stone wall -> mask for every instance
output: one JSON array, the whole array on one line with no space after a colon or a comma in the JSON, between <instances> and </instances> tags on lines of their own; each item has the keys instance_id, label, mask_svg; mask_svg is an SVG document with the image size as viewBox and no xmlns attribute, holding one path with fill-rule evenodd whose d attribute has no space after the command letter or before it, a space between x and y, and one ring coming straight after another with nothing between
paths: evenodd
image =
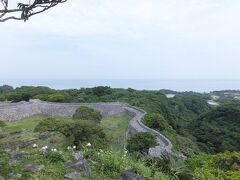
<instances>
[{"instance_id":1,"label":"stone wall","mask_svg":"<svg viewBox=\"0 0 240 180\"><path fill-rule=\"evenodd\" d=\"M132 117L132 118L129 124L129 133L142 132L149 132L157 137L158 146L149 149L149 154L154 157L158 157L164 153L170 153L172 148L171 142L164 136L158 132L145 126L141 121L142 117L146 114L146 112L138 108L122 103L58 103L46 102L37 100L33 100L29 102L9 103L0 103L0 120L11 121L22 120L20 119L28 118L35 115L42 114L54 116L63 116L67 117L72 116L78 107L83 106L87 106L95 109L101 112L102 116L108 116L122 114L126 113Z\"/></svg>"},{"instance_id":2,"label":"stone wall","mask_svg":"<svg viewBox=\"0 0 240 180\"><path fill-rule=\"evenodd\" d=\"M28 118L34 115L42 114L54 116L63 116L68 117L73 115L77 108L81 106L87 106L95 109L100 111L103 116L107 116L120 114L125 113L124 105L120 103L58 103L46 102L37 100L33 100L29 102L9 103L4 103L0 104L0 120L11 121L22 120L20 119Z\"/></svg>"}]
</instances>

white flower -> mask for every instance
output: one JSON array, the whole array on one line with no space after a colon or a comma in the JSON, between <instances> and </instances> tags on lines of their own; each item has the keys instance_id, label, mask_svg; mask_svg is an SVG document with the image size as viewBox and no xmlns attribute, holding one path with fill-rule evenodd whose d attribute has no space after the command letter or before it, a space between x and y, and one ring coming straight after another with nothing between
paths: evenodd
<instances>
[{"instance_id":1,"label":"white flower","mask_svg":"<svg viewBox=\"0 0 240 180\"><path fill-rule=\"evenodd\" d=\"M42 150L45 150L47 148L43 147L42 146Z\"/></svg>"},{"instance_id":2,"label":"white flower","mask_svg":"<svg viewBox=\"0 0 240 180\"><path fill-rule=\"evenodd\" d=\"M91 143L89 143L85 146L90 147L91 147Z\"/></svg>"},{"instance_id":3,"label":"white flower","mask_svg":"<svg viewBox=\"0 0 240 180\"><path fill-rule=\"evenodd\" d=\"M53 152L57 152L57 149L55 148L50 150Z\"/></svg>"},{"instance_id":4,"label":"white flower","mask_svg":"<svg viewBox=\"0 0 240 180\"><path fill-rule=\"evenodd\" d=\"M37 148L39 146L37 144L33 144L33 148Z\"/></svg>"},{"instance_id":5,"label":"white flower","mask_svg":"<svg viewBox=\"0 0 240 180\"><path fill-rule=\"evenodd\" d=\"M76 146L73 146L73 149L76 149Z\"/></svg>"},{"instance_id":6,"label":"white flower","mask_svg":"<svg viewBox=\"0 0 240 180\"><path fill-rule=\"evenodd\" d=\"M41 148L44 152L45 151L48 149L48 146L45 146Z\"/></svg>"}]
</instances>

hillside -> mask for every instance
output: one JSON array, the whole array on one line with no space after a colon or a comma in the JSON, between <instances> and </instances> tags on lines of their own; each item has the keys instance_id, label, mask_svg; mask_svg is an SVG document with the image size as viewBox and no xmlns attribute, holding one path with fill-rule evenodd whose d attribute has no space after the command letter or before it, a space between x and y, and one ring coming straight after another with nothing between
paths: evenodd
<instances>
[{"instance_id":1,"label":"hillside","mask_svg":"<svg viewBox=\"0 0 240 180\"><path fill-rule=\"evenodd\" d=\"M2 156L0 160L2 164L0 170L0 176L9 177L17 179L35 178L66 179L65 175L75 175L81 177L89 177L88 169L91 169L91 175L93 179L119 179L122 173L132 173L145 179L164 180L176 179L183 180L195 178L210 177L214 180L219 178L224 179L238 180L239 175L239 147L240 131L239 126L240 104L230 99L218 101L219 105L215 107L207 102L212 99L212 94L188 92L176 93L174 97L167 98L164 93L171 91L140 91L132 89L115 89L103 86L92 88L88 88L64 90L56 90L45 87L33 87L25 86L15 89L9 86L2 86L0 93L1 106L5 107L10 102L18 102L26 107L22 109L22 113L27 110L33 114L42 113L60 115L65 115L69 117L47 116L36 116L14 122L0 122L0 143ZM100 113L93 110L87 110L87 112L75 111L79 103L90 103L96 108L94 103L105 102L119 102L128 103L142 109L147 113L142 120L144 124L166 136L173 145L173 152L159 158L153 158L148 155L148 150L156 146L158 142L152 134L144 133L131 134L126 140L126 133L129 126L129 117L126 115L102 117ZM9 109L3 112L0 117L10 117L19 119L21 112L16 116L7 116L17 108L13 105L13 110ZM81 163L88 166L87 170L82 167L68 168L70 163ZM37 106L32 102L20 102L27 101L31 99L39 99L43 101L58 102L54 106L54 103L36 101ZM114 112L104 105L102 114L109 115ZM49 149L50 155L42 155L42 150L46 145ZM49 130L51 135L45 139L38 139ZM74 159L73 153L77 153L84 159L78 160ZM79 114L71 117L74 112ZM35 143L39 147L33 147ZM14 160L15 156L20 158Z\"/></svg>"},{"instance_id":2,"label":"hillside","mask_svg":"<svg viewBox=\"0 0 240 180\"><path fill-rule=\"evenodd\" d=\"M235 103L233 104L224 104L209 112L202 115L194 121L192 123L189 127L189 131L195 136L198 144L201 149L206 152L213 153L223 152L227 150L230 151L240 151L240 103Z\"/></svg>"}]
</instances>

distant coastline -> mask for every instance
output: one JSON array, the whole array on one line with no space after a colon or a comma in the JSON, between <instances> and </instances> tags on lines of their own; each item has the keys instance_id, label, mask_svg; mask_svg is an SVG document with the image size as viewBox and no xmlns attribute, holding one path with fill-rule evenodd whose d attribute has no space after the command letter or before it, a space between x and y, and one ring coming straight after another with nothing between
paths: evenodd
<instances>
[{"instance_id":1,"label":"distant coastline","mask_svg":"<svg viewBox=\"0 0 240 180\"><path fill-rule=\"evenodd\" d=\"M215 91L220 90L240 90L240 80L235 79L229 80L187 80L181 79L183 80L165 79L133 79L129 80L121 79L113 79L115 80L107 79L0 79L0 85L6 84L14 87L27 86L45 86L56 89L70 89L74 88L75 89L92 87L99 86L109 86L113 88L131 88L139 90L151 90L168 89L181 92L184 91L207 92Z\"/></svg>"}]
</instances>

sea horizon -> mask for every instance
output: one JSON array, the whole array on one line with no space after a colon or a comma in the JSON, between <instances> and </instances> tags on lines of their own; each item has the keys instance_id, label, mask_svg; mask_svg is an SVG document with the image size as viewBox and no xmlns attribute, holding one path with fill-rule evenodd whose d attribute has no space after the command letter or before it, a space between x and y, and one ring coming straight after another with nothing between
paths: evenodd
<instances>
[{"instance_id":1,"label":"sea horizon","mask_svg":"<svg viewBox=\"0 0 240 180\"><path fill-rule=\"evenodd\" d=\"M89 88L99 86L109 86L113 88L132 88L138 90L154 90L167 89L180 92L189 91L200 92L200 93L223 90L240 90L240 79L0 79L0 85L9 85L14 87L14 88L22 86L46 86L51 88L60 90L65 89L72 89Z\"/></svg>"}]
</instances>

